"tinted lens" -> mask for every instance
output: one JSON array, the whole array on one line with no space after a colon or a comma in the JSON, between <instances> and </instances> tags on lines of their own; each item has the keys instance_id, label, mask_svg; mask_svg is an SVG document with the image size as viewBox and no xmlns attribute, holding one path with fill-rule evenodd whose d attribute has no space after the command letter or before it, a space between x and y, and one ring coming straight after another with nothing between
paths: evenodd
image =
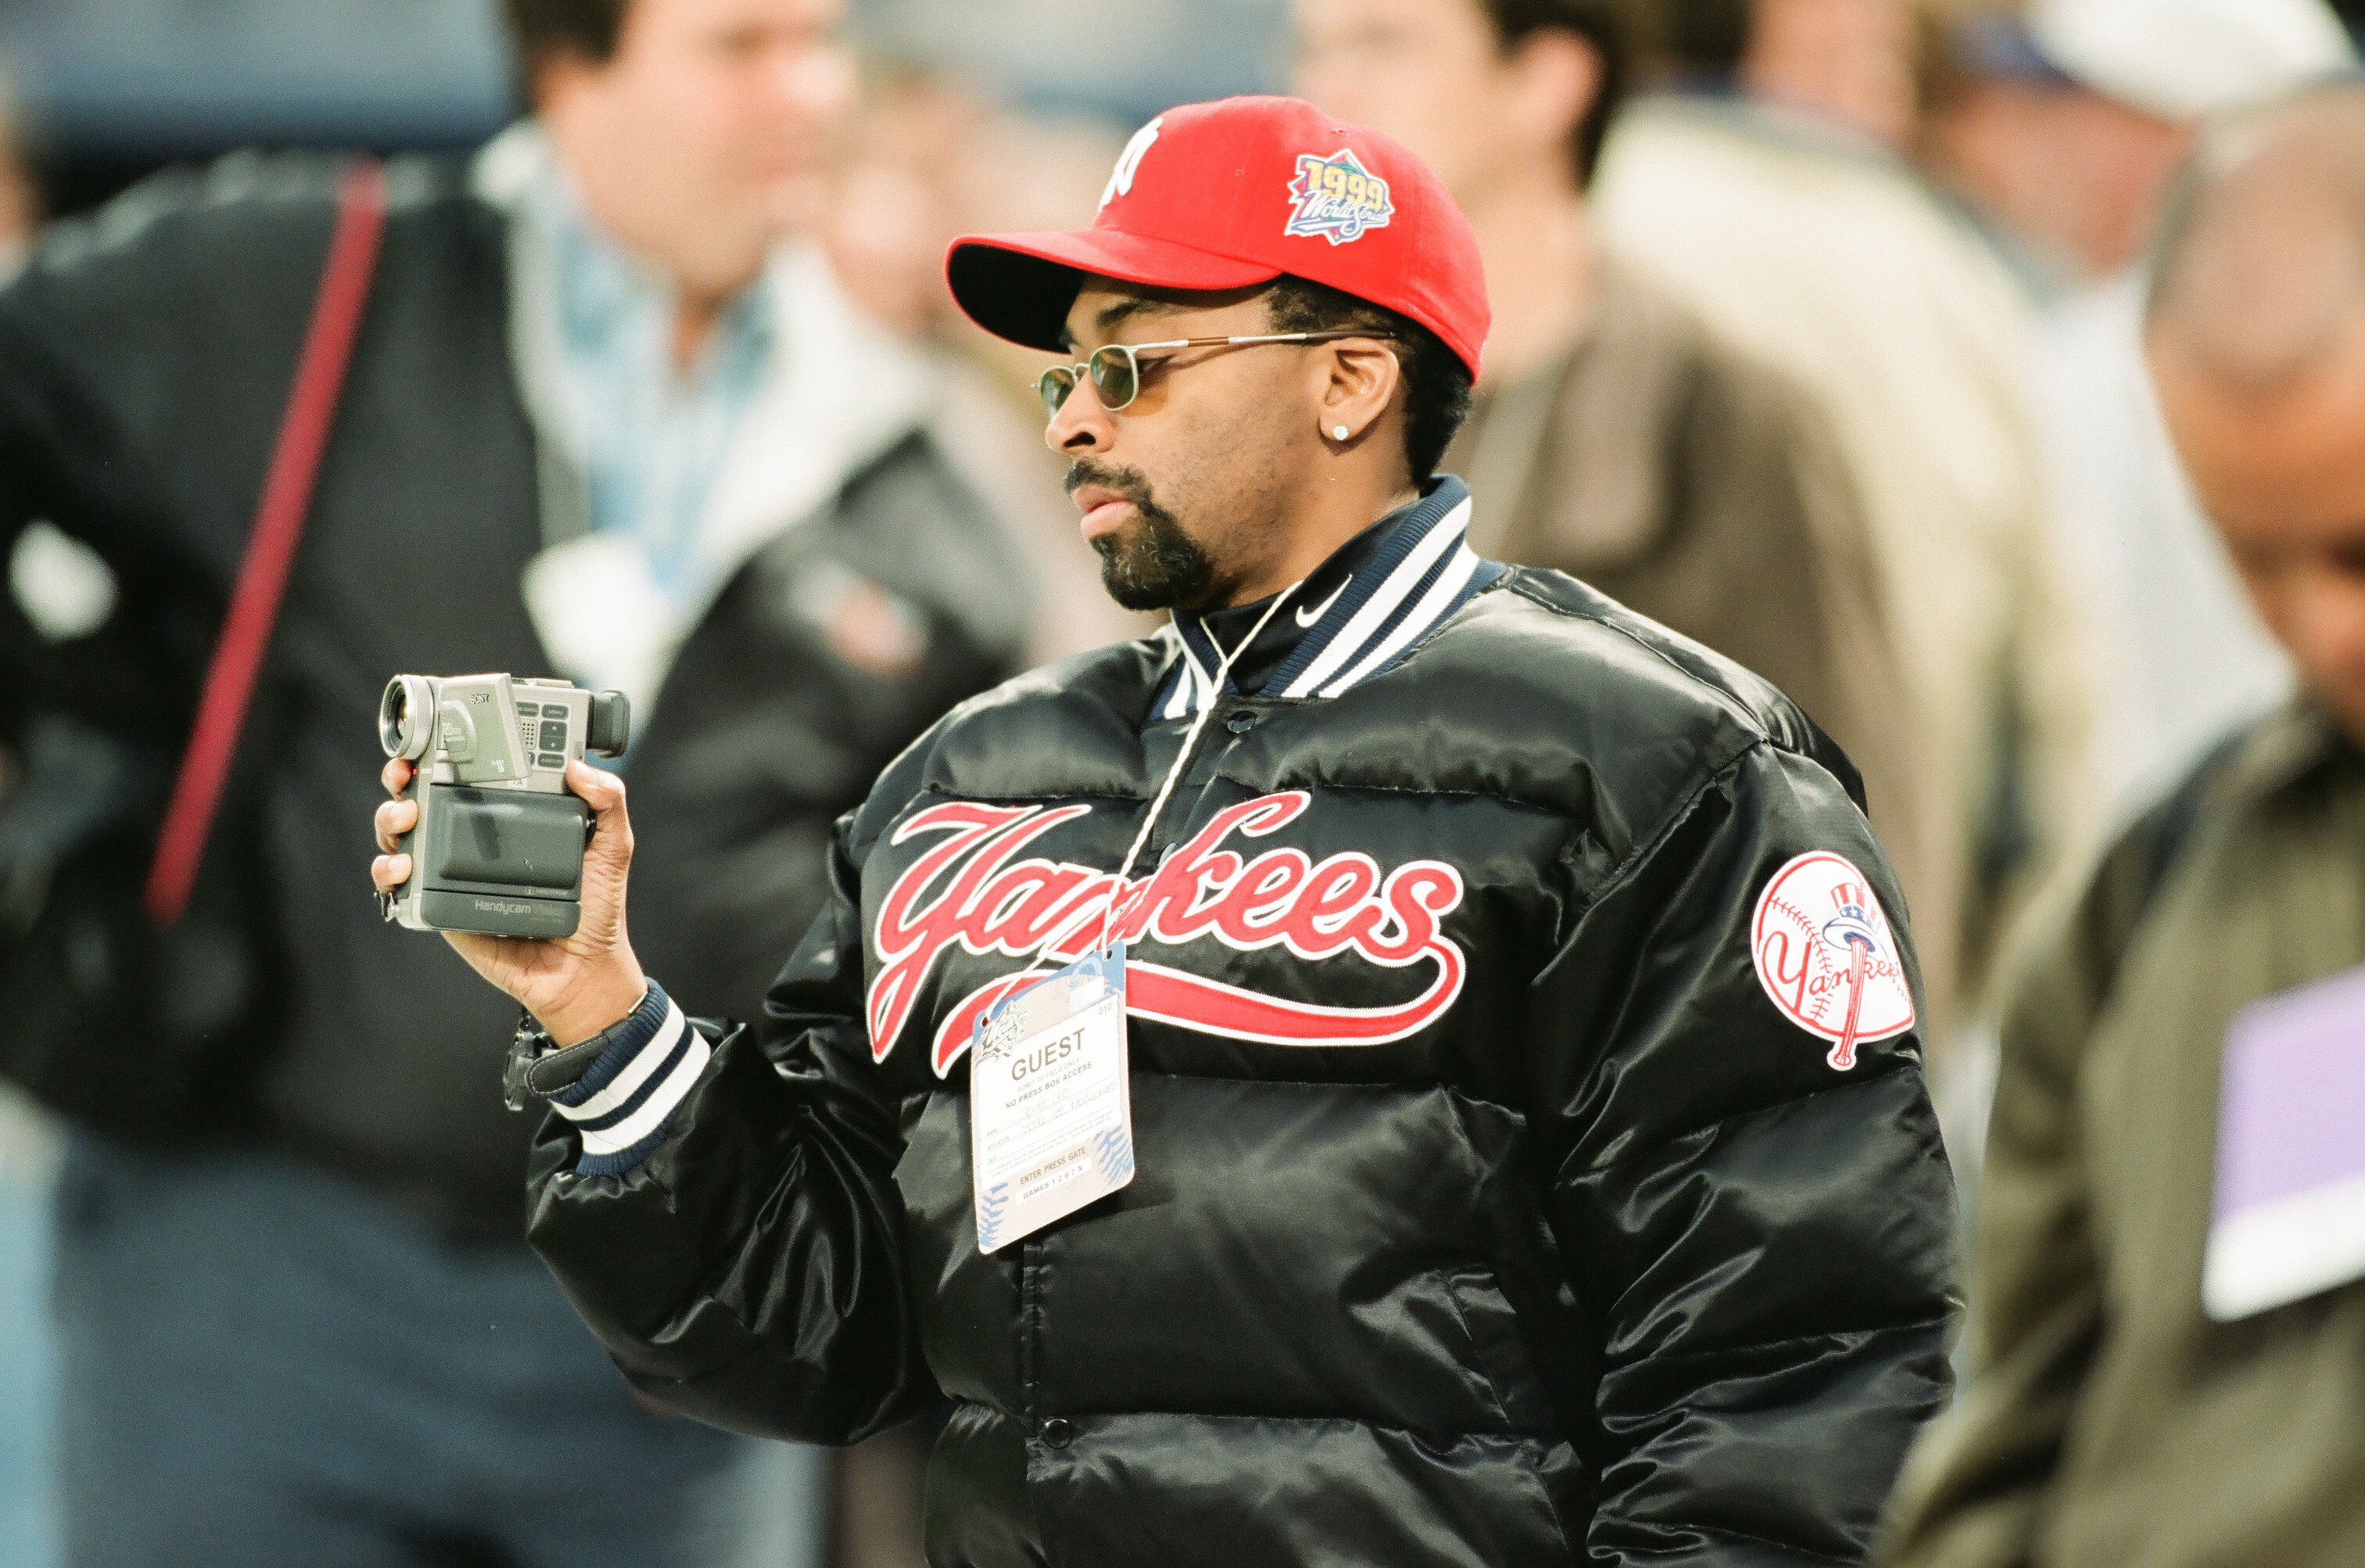
<instances>
[{"instance_id":1,"label":"tinted lens","mask_svg":"<svg viewBox=\"0 0 2365 1568\"><path fill-rule=\"evenodd\" d=\"M1076 385L1073 370L1064 366L1056 366L1047 370L1038 377L1037 389L1048 418L1055 416Z\"/></svg>"},{"instance_id":2,"label":"tinted lens","mask_svg":"<svg viewBox=\"0 0 2365 1568\"><path fill-rule=\"evenodd\" d=\"M1092 378L1104 409L1115 410L1128 405L1134 398L1138 390L1138 376L1134 356L1123 347L1112 345L1094 352L1089 362Z\"/></svg>"}]
</instances>

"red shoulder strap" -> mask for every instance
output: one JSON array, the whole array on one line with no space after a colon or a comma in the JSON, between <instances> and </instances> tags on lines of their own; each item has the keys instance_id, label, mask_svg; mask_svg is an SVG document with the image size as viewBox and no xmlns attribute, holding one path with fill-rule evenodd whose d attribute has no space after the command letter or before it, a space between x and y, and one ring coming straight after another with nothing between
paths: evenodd
<instances>
[{"instance_id":1,"label":"red shoulder strap","mask_svg":"<svg viewBox=\"0 0 2365 1568\"><path fill-rule=\"evenodd\" d=\"M337 219L314 308L224 625L209 665L189 741L164 815L143 899L149 915L159 926L177 923L186 905L279 609L350 361L382 237L386 202L383 169L372 160L351 167L340 182Z\"/></svg>"}]
</instances>

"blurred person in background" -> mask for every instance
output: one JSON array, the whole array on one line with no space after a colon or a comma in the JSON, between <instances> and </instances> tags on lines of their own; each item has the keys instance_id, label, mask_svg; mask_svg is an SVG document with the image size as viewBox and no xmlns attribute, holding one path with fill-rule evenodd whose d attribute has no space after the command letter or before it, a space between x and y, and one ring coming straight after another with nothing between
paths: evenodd
<instances>
[{"instance_id":1,"label":"blurred person in background","mask_svg":"<svg viewBox=\"0 0 2365 1568\"><path fill-rule=\"evenodd\" d=\"M2355 66L2355 55L2322 0L2038 0L2024 17L1988 12L1956 28L1956 87L1940 97L1929 139L1934 167L2050 274L2035 367L2037 428L2099 655L2095 763L2107 814L2118 819L2235 725L2275 705L2290 691L2290 667L2252 611L2169 447L2141 360L2142 257L2164 191L2205 117Z\"/></svg>"},{"instance_id":2,"label":"blurred person in background","mask_svg":"<svg viewBox=\"0 0 2365 1568\"><path fill-rule=\"evenodd\" d=\"M1773 680L1838 741L1863 774L1872 818L1914 909L1922 909L1930 790L1915 775L1914 722L1882 606L1883 588L1855 485L1820 406L1786 376L1710 333L1686 305L1596 242L1585 187L1636 62L1614 0L1297 0L1297 91L1336 114L1395 135L1439 173L1476 230L1496 313L1485 383L1443 463L1488 499L1472 517L1473 547L1499 559L1562 570Z\"/></svg>"},{"instance_id":3,"label":"blurred person in background","mask_svg":"<svg viewBox=\"0 0 2365 1568\"><path fill-rule=\"evenodd\" d=\"M2169 430L2264 622L2297 665L2303 695L2219 748L2115 842L2081 890L2032 927L2011 989L1974 1284L1971 1370L1962 1400L1918 1447L1898 1495L1886 1559L1897 1568L2181 1568L2232 1563L2325 1568L2365 1560L2365 87L2322 88L2213 128L2171 205L2147 308L2145 344Z\"/></svg>"},{"instance_id":4,"label":"blurred person in background","mask_svg":"<svg viewBox=\"0 0 2365 1568\"><path fill-rule=\"evenodd\" d=\"M1031 662L1048 662L1155 630L1153 621L1118 607L1100 589L1094 558L1078 548L1061 481L1065 468L1041 442L1034 358L986 336L951 308L942 281L943 255L957 234L988 229L1027 230L1072 226L1090 215L1123 140L1096 120L1036 114L998 101L984 88L947 72L889 62L875 68L853 119L822 234L843 287L859 307L927 361L936 384L936 435L970 484L1004 521L1038 590L1026 650Z\"/></svg>"},{"instance_id":5,"label":"blurred person in background","mask_svg":"<svg viewBox=\"0 0 2365 1568\"><path fill-rule=\"evenodd\" d=\"M1997 933L2036 874L2057 862L2089 812L2087 650L2058 563L2026 391L2032 315L2009 274L1977 237L1931 196L1898 151L1914 126L1917 30L1905 0L1657 0L1662 36L1673 42L1686 89L1638 100L1611 131L1592 202L1607 241L1698 309L1714 327L1799 377L1829 409L1869 519L1889 615L1905 666L1937 823L1913 915L1934 1004L1950 1022L1967 1016Z\"/></svg>"},{"instance_id":6,"label":"blurred person in background","mask_svg":"<svg viewBox=\"0 0 2365 1568\"><path fill-rule=\"evenodd\" d=\"M376 694L394 671L545 670L631 693L638 732L628 759L646 849L640 897L667 913L667 976L698 1011L749 1012L825 893L822 845L878 769L947 706L1016 667L1027 594L1000 532L936 441L931 367L852 308L810 243L854 77L835 0L517 0L509 6L535 112L465 164L407 160L387 168L385 242L274 649L208 862L252 861L257 947L284 982L209 1100L228 1108L170 1150L76 1138L59 1185L55 1298L67 1553L74 1564L787 1564L812 1560L819 1457L656 1416L637 1403L523 1242L517 1191L532 1126L500 1106L499 1065L516 1019L443 948L384 924L339 871L375 756ZM159 632L226 594L317 284L341 168L324 160L241 160L141 186L93 220L59 226L0 304L0 537L42 516L97 553L123 585L105 693L162 703L206 656L201 638L169 668ZM99 723L74 690L34 689L53 722ZM139 737L176 756L186 709Z\"/></svg>"}]
</instances>

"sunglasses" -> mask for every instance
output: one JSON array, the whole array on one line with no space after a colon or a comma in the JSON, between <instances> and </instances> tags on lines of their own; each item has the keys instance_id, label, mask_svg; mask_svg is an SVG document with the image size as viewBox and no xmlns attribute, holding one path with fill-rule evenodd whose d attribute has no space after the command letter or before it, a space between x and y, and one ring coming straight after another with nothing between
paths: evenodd
<instances>
[{"instance_id":1,"label":"sunglasses","mask_svg":"<svg viewBox=\"0 0 2365 1568\"><path fill-rule=\"evenodd\" d=\"M1088 376L1104 409L1114 412L1129 405L1139 393L1141 378L1141 358L1145 355L1161 355L1194 347L1220 346L1232 347L1278 343L1303 344L1372 334L1368 329L1340 329L1265 335L1202 337L1141 344L1110 344L1095 350L1085 362L1051 367L1042 373L1036 384L1048 418L1055 417L1078 385Z\"/></svg>"}]
</instances>

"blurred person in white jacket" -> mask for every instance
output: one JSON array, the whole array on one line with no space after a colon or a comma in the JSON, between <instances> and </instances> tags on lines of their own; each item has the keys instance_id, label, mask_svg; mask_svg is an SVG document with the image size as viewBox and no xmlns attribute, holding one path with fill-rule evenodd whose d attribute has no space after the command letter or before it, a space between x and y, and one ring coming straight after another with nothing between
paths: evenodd
<instances>
[{"instance_id":1,"label":"blurred person in white jacket","mask_svg":"<svg viewBox=\"0 0 2365 1568\"><path fill-rule=\"evenodd\" d=\"M2002 13L1969 18L1956 33L1962 87L1936 115L1932 160L1941 174L2057 274L2046 293L2034 376L2038 425L2070 561L2101 648L2096 759L2108 815L2121 818L2225 733L2279 701L2292 687L2289 662L2265 633L2197 505L2162 424L2139 343L2148 241L2173 174L2206 118L2356 67L2350 45L2324 0L2038 0L2023 17Z\"/></svg>"}]
</instances>

